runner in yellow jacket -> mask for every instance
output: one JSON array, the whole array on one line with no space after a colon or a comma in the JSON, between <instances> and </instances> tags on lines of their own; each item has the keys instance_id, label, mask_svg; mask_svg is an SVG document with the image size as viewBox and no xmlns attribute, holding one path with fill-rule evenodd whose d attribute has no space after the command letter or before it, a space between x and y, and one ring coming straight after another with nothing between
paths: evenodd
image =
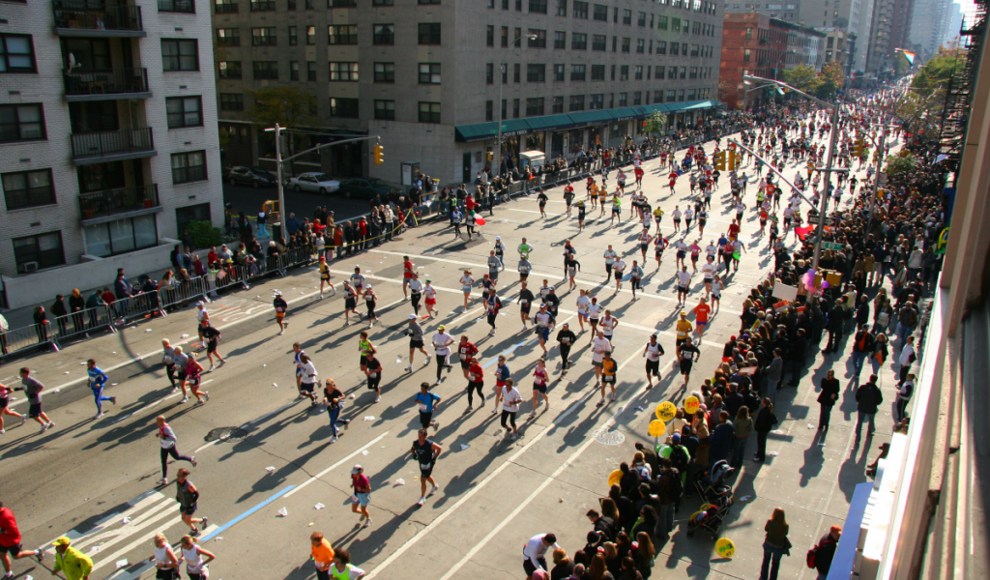
<instances>
[{"instance_id":1,"label":"runner in yellow jacket","mask_svg":"<svg viewBox=\"0 0 990 580\"><path fill-rule=\"evenodd\" d=\"M64 573L67 580L88 580L93 567L93 561L87 556L80 551L70 546L71 542L70 538L63 536L52 542L56 550L55 561L55 565L52 571L53 575L61 571Z\"/></svg>"}]
</instances>

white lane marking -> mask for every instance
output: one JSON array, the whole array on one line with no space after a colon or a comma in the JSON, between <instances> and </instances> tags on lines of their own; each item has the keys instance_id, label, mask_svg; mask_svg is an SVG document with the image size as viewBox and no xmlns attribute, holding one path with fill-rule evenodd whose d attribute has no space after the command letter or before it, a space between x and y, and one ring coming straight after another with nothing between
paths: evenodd
<instances>
[{"instance_id":1,"label":"white lane marking","mask_svg":"<svg viewBox=\"0 0 990 580\"><path fill-rule=\"evenodd\" d=\"M475 263L447 259L429 255L417 254L404 254L381 250L370 250L373 252L396 256L401 256L408 255L439 262L465 266L471 266L477 268L488 268ZM676 302L676 299L641 291L638 295L646 298L655 299L668 302ZM575 277L575 281L578 285L582 285L596 287L602 286L602 292L606 291L609 287L597 282L590 282ZM530 279L541 278L541 277L550 279L561 274L551 274L531 272ZM749 294L735 294L727 292L723 289L723 297L741 297ZM740 312L724 308L720 310L736 314L742 314ZM631 295L631 290L623 289L618 293ZM332 272L340 274L345 274L345 272L337 270L332 270ZM378 278L381 280L391 281L395 279ZM649 277L649 272L647 272L647 277ZM700 290L695 292L700 293Z\"/></svg>"},{"instance_id":2,"label":"white lane marking","mask_svg":"<svg viewBox=\"0 0 990 580\"><path fill-rule=\"evenodd\" d=\"M317 474L311 477L288 492L283 497L288 498L339 466L347 462L352 458L379 441L389 434L387 431L351 453Z\"/></svg>"},{"instance_id":3,"label":"white lane marking","mask_svg":"<svg viewBox=\"0 0 990 580\"><path fill-rule=\"evenodd\" d=\"M383 570L400 557L424 537L431 532L501 473L511 465L515 463L516 459L522 455L538 442L550 431L549 427L539 433L528 443L506 460L480 482L471 486L470 490L449 508L438 516L429 524L408 540L365 576L366 580L374 578ZM594 441L594 437L589 437L587 442L578 451L583 451L590 443ZM633 359L638 352L621 364L620 369Z\"/></svg>"},{"instance_id":4,"label":"white lane marking","mask_svg":"<svg viewBox=\"0 0 990 580\"><path fill-rule=\"evenodd\" d=\"M94 563L92 570L93 572L107 565L116 563L119 558L142 545L150 546L150 541L159 531L168 529L182 521L181 515L176 515L175 517L165 522L158 527L140 534L137 539L106 557ZM161 514L167 516L168 512Z\"/></svg>"}]
</instances>

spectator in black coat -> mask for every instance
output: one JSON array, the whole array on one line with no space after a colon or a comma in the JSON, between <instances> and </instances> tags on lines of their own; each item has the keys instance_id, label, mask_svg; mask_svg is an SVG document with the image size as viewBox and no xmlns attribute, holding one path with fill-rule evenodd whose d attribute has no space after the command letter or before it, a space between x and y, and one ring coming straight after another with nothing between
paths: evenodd
<instances>
[{"instance_id":1,"label":"spectator in black coat","mask_svg":"<svg viewBox=\"0 0 990 580\"><path fill-rule=\"evenodd\" d=\"M868 421L869 425L868 436L872 436L875 432L875 416L878 410L879 406L883 401L882 393L876 383L879 378L873 373L867 383L859 386L856 392L855 397L857 404L858 417L855 432L856 443L860 440L863 421Z\"/></svg>"}]
</instances>

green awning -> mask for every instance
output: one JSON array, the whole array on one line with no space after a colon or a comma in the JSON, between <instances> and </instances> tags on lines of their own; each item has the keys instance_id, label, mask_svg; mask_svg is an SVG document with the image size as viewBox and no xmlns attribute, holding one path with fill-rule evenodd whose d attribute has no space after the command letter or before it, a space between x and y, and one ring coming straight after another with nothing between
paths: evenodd
<instances>
[{"instance_id":1,"label":"green awning","mask_svg":"<svg viewBox=\"0 0 990 580\"><path fill-rule=\"evenodd\" d=\"M712 100L698 100L694 101L690 101L674 103L668 103L670 112L682 112L692 110L697 110L717 108L718 104L718 101Z\"/></svg>"},{"instance_id":2,"label":"green awning","mask_svg":"<svg viewBox=\"0 0 990 580\"><path fill-rule=\"evenodd\" d=\"M537 131L566 129L574 125L570 116L566 114L555 114L545 116L526 118L526 122L532 130Z\"/></svg>"}]
</instances>

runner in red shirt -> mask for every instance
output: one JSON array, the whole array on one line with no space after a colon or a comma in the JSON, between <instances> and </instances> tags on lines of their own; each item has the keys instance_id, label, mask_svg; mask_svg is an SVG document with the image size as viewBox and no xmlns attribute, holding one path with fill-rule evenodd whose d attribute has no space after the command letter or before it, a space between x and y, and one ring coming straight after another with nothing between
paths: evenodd
<instances>
[{"instance_id":1,"label":"runner in red shirt","mask_svg":"<svg viewBox=\"0 0 990 580\"><path fill-rule=\"evenodd\" d=\"M11 510L7 508L0 501L0 557L6 574L3 578L12 578L10 555L15 559L33 556L41 563L43 557L43 552L39 550L22 551L21 536L15 518Z\"/></svg>"},{"instance_id":2,"label":"runner in red shirt","mask_svg":"<svg viewBox=\"0 0 990 580\"><path fill-rule=\"evenodd\" d=\"M403 285L402 287L404 295L404 300L408 300L408 286L412 279L415 268L414 263L410 260L409 256L403 256Z\"/></svg>"},{"instance_id":3,"label":"runner in red shirt","mask_svg":"<svg viewBox=\"0 0 990 580\"><path fill-rule=\"evenodd\" d=\"M468 378L470 362L474 355L478 353L478 349L474 344L470 342L467 335L462 335L460 341L457 345L459 359L463 374L466 379Z\"/></svg>"},{"instance_id":4,"label":"runner in red shirt","mask_svg":"<svg viewBox=\"0 0 990 580\"><path fill-rule=\"evenodd\" d=\"M635 181L638 189L642 189L642 180L644 175L644 171L641 167L637 167L634 169Z\"/></svg>"},{"instance_id":5,"label":"runner in red shirt","mask_svg":"<svg viewBox=\"0 0 990 580\"><path fill-rule=\"evenodd\" d=\"M740 231L740 227L737 221L733 220L732 224L729 227L729 239L734 240L737 238Z\"/></svg>"},{"instance_id":6,"label":"runner in red shirt","mask_svg":"<svg viewBox=\"0 0 990 580\"><path fill-rule=\"evenodd\" d=\"M695 323L695 327L700 339L703 335L704 329L708 325L711 308L707 303L706 297L701 297L700 302L693 310L696 319Z\"/></svg>"}]
</instances>

